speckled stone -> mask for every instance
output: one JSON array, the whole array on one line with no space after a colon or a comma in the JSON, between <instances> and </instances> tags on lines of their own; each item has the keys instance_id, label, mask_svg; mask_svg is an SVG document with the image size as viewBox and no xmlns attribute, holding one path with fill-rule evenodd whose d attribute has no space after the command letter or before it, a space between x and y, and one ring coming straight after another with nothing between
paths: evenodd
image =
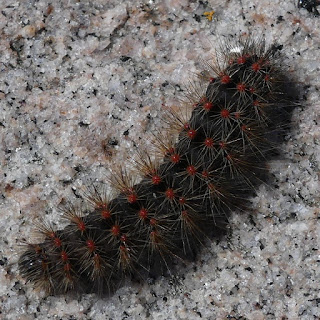
<instances>
[{"instance_id":1,"label":"speckled stone","mask_svg":"<svg viewBox=\"0 0 320 320\"><path fill-rule=\"evenodd\" d=\"M223 1L168 0L164 1L104 0L87 1L67 0L54 1L44 0L0 0L0 133L1 137L0 162L0 319L7 319L206 319L305 319L320 319L320 296L319 292L320 264L319 184L320 142L319 117L320 18L296 6L296 1L237 0ZM102 299L94 295L84 295L80 297L45 297L44 293L36 291L19 276L17 265L23 239L32 240L34 221L43 218L61 228L65 223L56 207L67 199L74 199L83 185L108 176L112 167L119 163L130 168L130 160L136 145L149 145L152 132L161 129L161 111L164 105L178 105L184 87L205 61L210 61L225 38L251 33L253 37L265 36L267 43L277 42L283 49L285 67L297 80L304 90L304 107L295 109L292 131L282 148L284 157L269 164L273 179L271 186L261 186L252 202L252 211L244 213L235 212L230 222L230 233L227 238L209 243L203 250L197 261L179 269L173 276L142 284L128 283L109 298ZM215 10L211 22L202 13Z\"/></svg>"}]
</instances>

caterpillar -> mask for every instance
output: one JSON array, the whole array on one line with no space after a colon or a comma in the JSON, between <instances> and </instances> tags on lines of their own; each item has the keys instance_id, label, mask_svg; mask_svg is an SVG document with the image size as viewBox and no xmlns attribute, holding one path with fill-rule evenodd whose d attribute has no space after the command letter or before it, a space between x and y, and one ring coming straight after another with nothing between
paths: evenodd
<instances>
[{"instance_id":1,"label":"caterpillar","mask_svg":"<svg viewBox=\"0 0 320 320\"><path fill-rule=\"evenodd\" d=\"M290 118L298 98L294 82L289 79L281 63L280 49L277 45L267 46L263 40L256 41L249 39L240 41L235 45L227 44L218 56L219 62L206 63L206 70L199 73L179 111L167 111L168 134L161 132L154 135L153 143L155 151L162 156L161 160L153 159L154 152L138 151L134 163L141 175L141 181L137 183L124 169L113 172L110 182L118 194L111 198L103 186L95 185L84 192L84 197L90 205L90 211L69 203L64 209L65 216L70 222L66 229L56 230L50 225L44 223L38 228L44 239L41 243L29 243L19 260L20 274L29 282L53 295L71 292L108 294L114 291L126 277L142 277L161 274L177 263L193 259L208 239L221 236L226 228L230 214L234 210L247 210L250 196L254 195L256 187L268 180L267 161L278 154L279 147L290 127Z\"/></svg>"}]
</instances>

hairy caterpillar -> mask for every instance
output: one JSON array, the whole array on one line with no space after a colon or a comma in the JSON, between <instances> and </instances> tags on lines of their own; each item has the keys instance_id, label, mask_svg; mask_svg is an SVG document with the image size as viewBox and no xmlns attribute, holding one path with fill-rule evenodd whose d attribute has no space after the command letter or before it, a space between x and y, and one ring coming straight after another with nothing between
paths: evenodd
<instances>
[{"instance_id":1,"label":"hairy caterpillar","mask_svg":"<svg viewBox=\"0 0 320 320\"><path fill-rule=\"evenodd\" d=\"M54 230L51 226L43 225L39 228L44 237L44 242L36 244L28 244L28 248L20 257L19 266L22 276L53 295L71 291L106 293L112 292L126 275L159 274L177 260L192 259L207 238L218 236L228 222L228 216L233 209L245 209L248 197L253 194L256 186L266 179L267 172L266 161L277 153L277 148L288 128L296 94L294 86L280 66L279 50L276 46L266 47L263 41L241 40L236 46L225 46L220 63L208 64L207 71L199 73L200 85L188 95L190 101L181 107L190 110L188 119L173 111L169 114L168 121L170 129L169 134L157 134L154 140L155 147L163 156L162 162L152 161L152 157L143 151L139 152L136 164L142 176L142 181L136 185L125 171L113 175L111 182L119 193L114 199L108 197L102 188L94 188L85 195L93 208L86 216L81 208L70 205L66 207L65 214L71 223L63 230ZM178 133L178 141L174 133Z\"/></svg>"}]
</instances>

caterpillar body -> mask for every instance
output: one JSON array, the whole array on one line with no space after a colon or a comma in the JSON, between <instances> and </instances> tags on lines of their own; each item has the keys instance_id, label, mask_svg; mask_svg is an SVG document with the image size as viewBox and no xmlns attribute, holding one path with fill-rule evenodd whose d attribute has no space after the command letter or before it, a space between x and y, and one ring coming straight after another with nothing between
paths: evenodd
<instances>
[{"instance_id":1,"label":"caterpillar body","mask_svg":"<svg viewBox=\"0 0 320 320\"><path fill-rule=\"evenodd\" d=\"M199 74L200 87L190 92L188 101L180 107L187 110L188 117L173 111L169 113L169 134L157 134L154 140L155 148L163 154L163 161L154 161L150 153L139 151L135 163L142 177L138 184L124 171L112 175L111 183L119 193L111 199L102 187L93 187L86 192L85 197L93 207L87 215L77 206L68 205L65 209L65 215L71 223L63 230L56 230L45 223L39 228L45 239L40 243L29 243L19 262L20 273L25 279L46 290L51 294L59 294L72 291L79 292L95 292L100 294L111 293L128 274L133 277L163 273L173 263L193 259L208 238L219 236L226 226L231 212L235 209L245 209L249 197L255 193L255 188L267 179L267 161L277 154L279 146L289 128L291 114L294 107L297 94L295 87L283 70L278 47L274 46L267 47L263 41L244 40L235 45L226 47L219 63L209 64L207 70Z\"/></svg>"}]
</instances>

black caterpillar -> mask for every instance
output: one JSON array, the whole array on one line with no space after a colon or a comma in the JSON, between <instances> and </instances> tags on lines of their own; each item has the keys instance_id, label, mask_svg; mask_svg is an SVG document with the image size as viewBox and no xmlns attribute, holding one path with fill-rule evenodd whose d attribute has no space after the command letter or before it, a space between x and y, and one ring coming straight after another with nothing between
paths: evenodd
<instances>
[{"instance_id":1,"label":"black caterpillar","mask_svg":"<svg viewBox=\"0 0 320 320\"><path fill-rule=\"evenodd\" d=\"M231 211L235 209L245 210L249 196L254 195L256 187L267 179L267 161L278 154L278 148L289 128L291 115L297 100L297 91L281 66L280 48L276 46L266 47L263 41L246 40L235 46L225 46L220 64L209 65L207 70L199 75L202 91L194 90L189 94L190 103L186 103L181 108L191 108L190 119L185 119L172 111L169 117L170 129L168 135L160 134L154 140L157 150L163 153L163 162L152 161L147 153L140 151L136 164L142 176L141 182L137 184L123 171L113 176L112 182L119 194L111 200L99 186L86 193L87 200L94 206L88 215L77 207L70 205L64 210L71 223L63 230L56 230L44 224L39 228L45 239L40 244L28 244L27 250L21 255L19 262L20 273L27 280L51 294L59 294L71 291L86 292L109 293L116 289L127 274L134 277L162 273L174 263L193 259L207 239L221 235L227 224ZM173 134L175 130L179 131L177 140Z\"/></svg>"}]
</instances>

